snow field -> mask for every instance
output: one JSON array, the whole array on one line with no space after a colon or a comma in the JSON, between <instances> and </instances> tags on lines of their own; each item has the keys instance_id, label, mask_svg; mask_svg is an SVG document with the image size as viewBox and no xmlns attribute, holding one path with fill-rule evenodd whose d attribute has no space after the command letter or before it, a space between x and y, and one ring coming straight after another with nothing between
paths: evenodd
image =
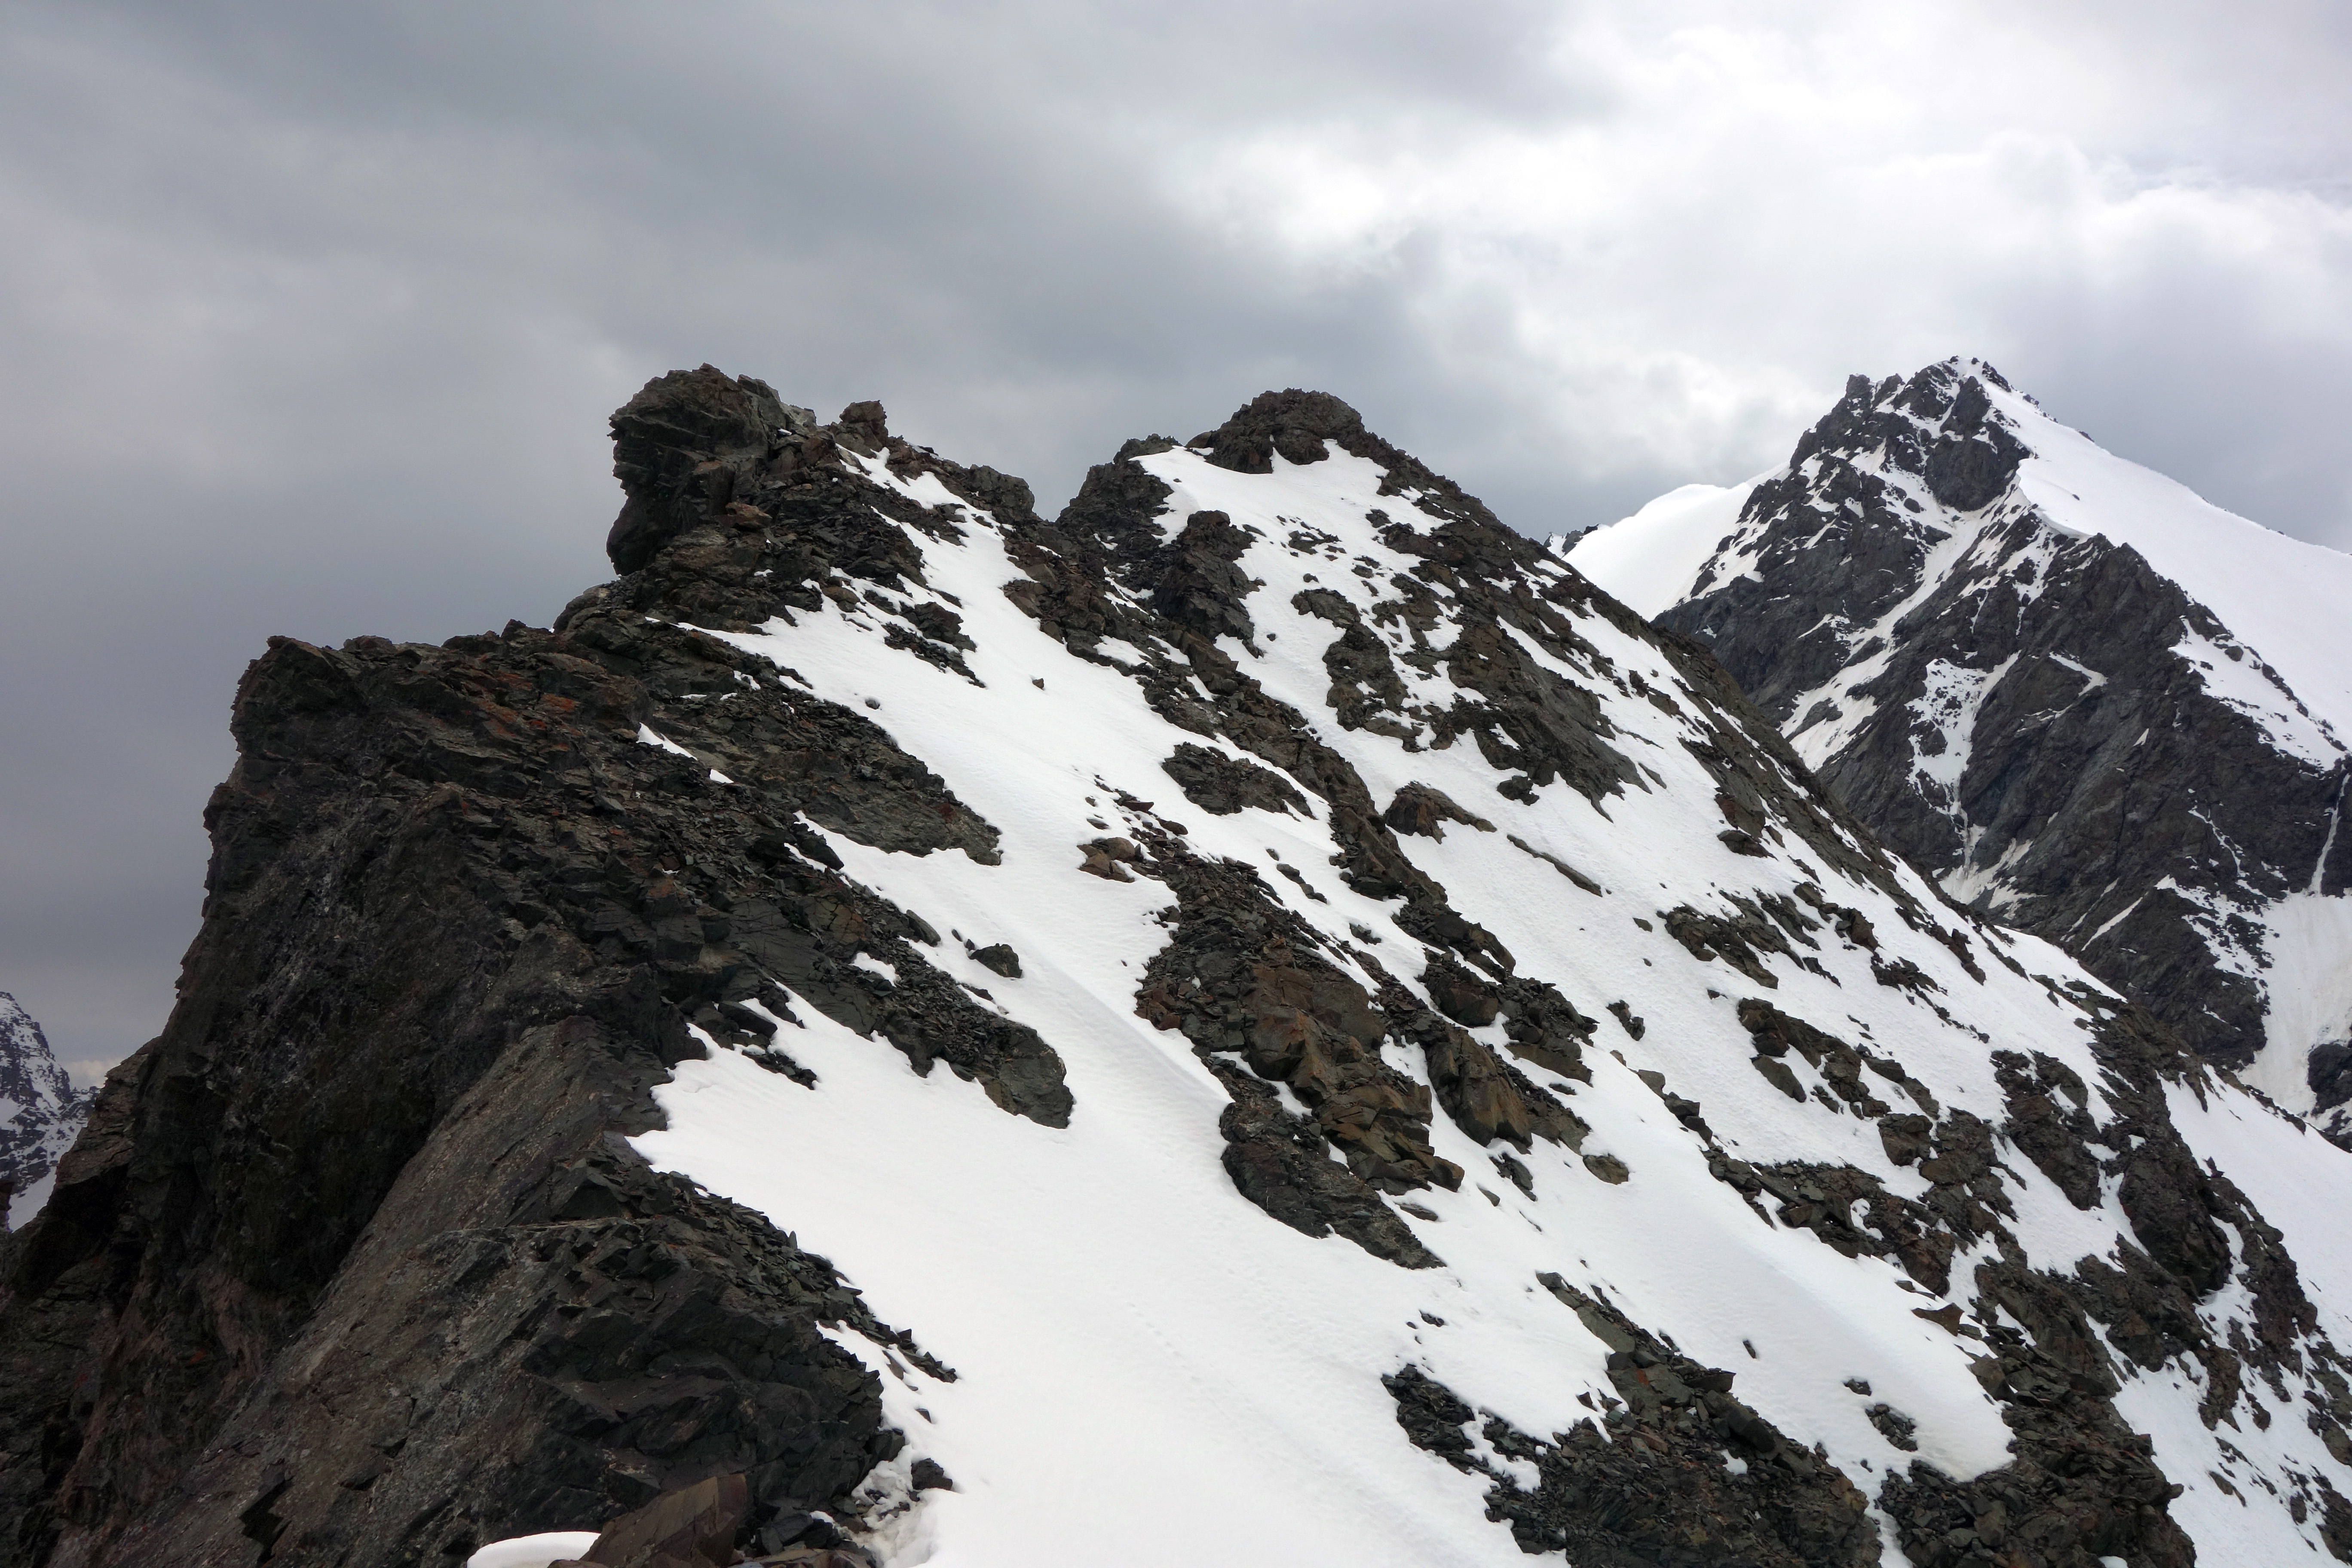
<instances>
[{"instance_id":1,"label":"snow field","mask_svg":"<svg viewBox=\"0 0 2352 1568\"><path fill-rule=\"evenodd\" d=\"M1685 598L1698 573L1734 528L1757 479L1728 487L1690 483L1651 500L1631 516L1581 536L1567 558L1582 573L1649 620Z\"/></svg>"},{"instance_id":2,"label":"snow field","mask_svg":"<svg viewBox=\"0 0 2352 1568\"><path fill-rule=\"evenodd\" d=\"M1339 943L1359 922L1383 939L1370 952L1408 985L1421 973L1420 945L1338 879L1324 824L1253 810L1216 818L1192 807L1159 763L1191 735L1156 717L1120 672L1078 659L1042 635L999 591L1017 576L989 519L968 516L962 544L924 543L928 588L959 602L981 686L885 649L870 616L832 605L755 634L720 634L881 723L1001 833L1002 864L889 854L832 837L849 875L929 921L946 939L925 955L1040 1034L1064 1058L1076 1110L1063 1131L1009 1116L945 1069L920 1079L887 1041L862 1038L808 1006L776 1043L820 1076L812 1091L719 1049L657 1092L669 1125L635 1141L649 1159L762 1212L837 1265L877 1310L961 1374L944 1384L843 1335L884 1377L890 1415L957 1486L919 1495L881 1539L894 1564L1184 1563L1231 1559L1360 1564L1517 1563L1508 1531L1484 1519L1483 1487L1406 1443L1379 1377L1411 1363L1524 1430L1547 1436L1591 1417L1610 1388L1602 1347L1534 1278L1554 1270L1738 1380L1737 1392L1800 1444L1818 1444L1869 1494L1908 1460L1871 1427L1848 1377L1918 1422L1919 1458L1963 1478L2006 1462L2008 1432L1969 1369L1979 1348L1912 1315L1925 1301L1890 1262L1852 1258L1750 1212L1636 1070L1696 1100L1732 1155L1853 1163L1912 1196L1926 1181L1888 1160L1873 1125L1783 1097L1755 1073L1736 1004L1750 994L1902 1064L1942 1101L2000 1120L1987 1044L2046 1052L2099 1083L2075 1011L1982 952L1983 984L1868 889L1822 878L1793 838L1762 860L1718 843L1713 782L1680 742L1689 730L1624 685L1631 674L1693 706L1658 650L1592 616L1578 627L1609 667L1577 669L1521 640L1534 660L1594 690L1646 783L1594 806L1562 784L1515 803L1471 744L1428 752L1328 722L1321 654L1337 629L1290 608L1301 586L1331 588L1362 605L1411 561L1381 545L1365 510L1407 515L1371 464L1347 456L1240 476L1180 449L1143 460L1174 489L1168 521L1217 509L1260 535L1245 558L1259 651L1224 645L1269 691L1310 716L1381 802L1407 781L1434 785L1497 828L1401 841L1454 904L1601 1024L1571 1105L1633 1178L1612 1187L1565 1150L1536 1144L1529 1200L1440 1111L1432 1142L1467 1173L1460 1191L1413 1194L1438 1219L1409 1222L1445 1266L1415 1273L1280 1226L1239 1196L1220 1165L1223 1090L1178 1032L1158 1033L1132 1012L1171 896L1148 878L1124 885L1078 874L1079 842L1121 830L1120 790L1186 825L1195 849L1251 863L1287 907ZM1927 972L1957 1024L1872 979L1866 954L1817 932L1826 979L1774 958L1775 992L1679 947L1657 917L1680 903L1727 914L1725 893L1788 892L1806 879L1869 912L1885 953ZM2063 1269L2129 1233L2113 1196L2085 1215L2011 1154L2018 1233L2037 1266ZM2140 1379L2130 1393L2174 1478L2212 1450L2188 1394ZM2201 1544L2207 1563L2273 1563L2304 1540L2276 1508ZM2056 949L2018 938L2005 951L2061 984L2084 978ZM961 940L1014 946L1024 978L1007 981L967 959ZM933 506L954 500L932 478L898 482L877 461L866 472ZM1413 700L1450 704L1457 689L1398 664ZM1596 897L1508 842L1514 835L1601 884ZM1302 524L1340 542L1303 556L1282 542ZM1620 999L1647 1022L1638 1042L1602 1012ZM1389 1064L1424 1079L1417 1051L1390 1043ZM1294 866L1326 902L1273 874Z\"/></svg>"}]
</instances>

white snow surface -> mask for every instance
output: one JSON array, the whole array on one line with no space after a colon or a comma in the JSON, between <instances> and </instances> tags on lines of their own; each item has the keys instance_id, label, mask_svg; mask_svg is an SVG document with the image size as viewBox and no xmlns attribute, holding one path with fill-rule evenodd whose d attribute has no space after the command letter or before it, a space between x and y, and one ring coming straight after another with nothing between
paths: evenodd
<instances>
[{"instance_id":1,"label":"white snow surface","mask_svg":"<svg viewBox=\"0 0 2352 1568\"><path fill-rule=\"evenodd\" d=\"M20 1229L40 1212L55 1187L56 1173L53 1166L22 1190L13 1194L8 1204L5 1217L5 1227L10 1230Z\"/></svg>"},{"instance_id":2,"label":"white snow surface","mask_svg":"<svg viewBox=\"0 0 2352 1568\"><path fill-rule=\"evenodd\" d=\"M1730 487L1689 483L1647 502L1630 517L1580 535L1563 558L1647 620L1688 597L1698 573L1728 537L1759 477Z\"/></svg>"},{"instance_id":3,"label":"white snow surface","mask_svg":"<svg viewBox=\"0 0 2352 1568\"><path fill-rule=\"evenodd\" d=\"M2263 977L2270 1004L2264 1048L2246 1072L2247 1079L2290 1110L2306 1110L2315 1100L2304 1066L2311 1049L2320 1044L2352 1040L2352 896L2326 897L2305 891L2290 894L2266 910L2261 949L2270 966Z\"/></svg>"},{"instance_id":4,"label":"white snow surface","mask_svg":"<svg viewBox=\"0 0 2352 1568\"><path fill-rule=\"evenodd\" d=\"M2216 616L2240 644L2275 671L2292 698L2226 657L2209 674L2209 689L2262 716L2284 746L2297 750L2322 766L2332 764L2352 743L2352 640L2347 635L2347 606L2352 606L2352 555L2283 534L2213 505L2174 479L2104 450L2079 430L2063 426L2020 394L1987 384L1987 394L2033 454L2020 468L2016 487L2052 523L2131 547ZM2296 699L2309 710L2309 718L2297 724Z\"/></svg>"},{"instance_id":5,"label":"white snow surface","mask_svg":"<svg viewBox=\"0 0 2352 1568\"><path fill-rule=\"evenodd\" d=\"M956 1487L920 1493L870 1542L889 1563L983 1568L1086 1563L1519 1564L1523 1553L1485 1513L1485 1487L1406 1443L1380 1378L1411 1363L1529 1434L1564 1433L1612 1394L1601 1344L1535 1278L1552 1270L1738 1380L1737 1392L1797 1443L1821 1447L1868 1495L1908 1462L1872 1426L1849 1378L1918 1422L1919 1459L1962 1478L2006 1463L2009 1434L1969 1368L1980 1347L1914 1315L1927 1301L1890 1260L1851 1259L1748 1208L1637 1070L1661 1071L1738 1158L1852 1163L1909 1196L1927 1190L1916 1169L1892 1164L1872 1123L1779 1093L1755 1073L1736 1004L1761 988L1668 938L1662 911L1813 883L1870 915L1887 960L1909 959L1940 988L1938 1010L1873 981L1868 954L1822 931L1814 973L1775 956L1773 1005L1901 1062L1944 1103L2001 1120L1987 1041L2051 1055L2098 1085L2078 1009L2051 988L2088 979L2047 944L1971 930L1983 982L1877 891L1805 865L1793 836L1759 860L1721 844L1714 783L1680 742L1694 730L1630 684L1702 708L1656 646L1591 614L1578 626L1606 662L1588 670L1526 644L1532 658L1591 689L1648 782L1594 805L1562 784L1515 802L1473 745L1419 751L1331 720L1321 654L1334 629L1290 606L1305 585L1368 603L1416 561L1385 548L1365 512L1402 505L1372 463L1345 455L1244 476L1181 448L1142 460L1172 488L1168 521L1217 509L1251 531L1256 649L1224 645L1270 693L1306 712L1382 801L1405 782L1432 784L1497 826L1402 842L1465 913L1593 1016L1621 999L1647 1022L1641 1040L1604 1018L1571 1105L1633 1177L1611 1186L1560 1147L1534 1145L1530 1199L1440 1111L1432 1140L1467 1173L1459 1191L1413 1194L1437 1218L1409 1221L1444 1266L1414 1272L1279 1225L1240 1196L1220 1164L1223 1090L1178 1033L1152 1029L1133 1004L1173 899L1158 882L1083 876L1077 844L1121 827L1121 790L1185 824L1195 849L1255 864L1276 896L1339 947L1358 923L1381 939L1374 954L1408 983L1423 964L1396 912L1340 883L1326 823L1253 810L1216 818L1190 806L1160 764L1188 734L1152 713L1129 678L1049 641L1000 591L1018 577L992 519L964 508L962 543L922 541L924 594L954 596L978 683L887 649L869 611L834 605L727 638L879 722L1001 833L1002 863L887 853L830 835L850 875L952 937L927 955L1037 1031L1065 1060L1076 1110L1061 1131L1008 1115L948 1070L919 1078L900 1053L806 1008L776 1042L819 1076L808 1090L725 1048L681 1065L658 1097L668 1125L635 1140L647 1158L772 1217L960 1375L945 1383L844 1334L885 1382L887 1412L911 1441L873 1491L904 1498L903 1465L935 1458ZM2239 1445L2242 1509L2212 1489L2213 1437L2196 1418L2199 1390L2169 1370L2130 1376L2122 1407L2152 1436L2208 1566L2303 1562L2318 1537L2254 1481L2333 1464L2297 1418ZM2352 1282L2333 1228L2352 1164L2233 1088L2208 1090L2198 1142L2293 1237L2325 1329L2345 1344ZM2032 1263L2063 1271L2131 1234L2113 1193L2083 1213L2013 1152L2008 1181ZM1720 538L1721 492L1687 498L1675 526ZM961 943L1013 945L1024 977L1009 981L969 961ZM877 460L866 471L932 506L955 502L934 478L898 481ZM1510 837L1574 865L1607 890L1587 894ZM1399 665L1415 700L1451 701L1452 685ZM1282 542L1303 525L1339 542L1303 554ZM1384 1059L1425 1082L1418 1053L1391 1042ZM1293 866L1328 902L1270 873ZM1935 895L1906 868L1902 880L1929 910Z\"/></svg>"},{"instance_id":6,"label":"white snow surface","mask_svg":"<svg viewBox=\"0 0 2352 1568\"><path fill-rule=\"evenodd\" d=\"M483 1546L467 1558L466 1568L547 1568L551 1563L583 1557L598 1538L596 1531L552 1531L507 1539Z\"/></svg>"},{"instance_id":7,"label":"white snow surface","mask_svg":"<svg viewBox=\"0 0 2352 1568\"><path fill-rule=\"evenodd\" d=\"M654 731L649 725L639 723L636 738L638 743L652 746L673 754L692 758L692 752Z\"/></svg>"}]
</instances>

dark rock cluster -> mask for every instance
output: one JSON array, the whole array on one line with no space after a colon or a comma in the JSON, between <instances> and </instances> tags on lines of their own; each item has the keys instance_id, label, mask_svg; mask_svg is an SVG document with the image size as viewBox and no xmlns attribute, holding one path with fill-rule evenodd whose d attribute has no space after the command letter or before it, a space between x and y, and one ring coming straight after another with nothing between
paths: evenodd
<instances>
[{"instance_id":1,"label":"dark rock cluster","mask_svg":"<svg viewBox=\"0 0 2352 1568\"><path fill-rule=\"evenodd\" d=\"M1619 1568L1670 1563L1696 1568L1862 1568L1882 1560L1877 1532L1864 1513L1869 1500L1826 1457L1796 1445L1732 1393L1735 1373L1701 1365L1628 1319L1609 1303L1546 1273L1538 1279L1608 1350L1608 1377L1618 1397L1602 1399L1592 1416L1547 1438L1520 1432L1497 1415L1481 1413L1419 1369L1409 1365L1384 1380L1396 1403L1398 1422L1413 1443L1466 1473L1488 1478L1487 1516L1507 1524L1522 1551L1533 1554L1564 1551L1569 1563ZM1467 1429L1473 1426L1496 1457L1536 1467L1536 1485L1478 1452Z\"/></svg>"},{"instance_id":2,"label":"dark rock cluster","mask_svg":"<svg viewBox=\"0 0 2352 1568\"><path fill-rule=\"evenodd\" d=\"M1944 1110L1897 1066L1756 999L1739 1006L1764 1067L1792 1053L1819 1071L1813 1096L1826 1110L1875 1119L1890 1157L1934 1184L1922 1200L1895 1196L1874 1176L1848 1165L1754 1164L1717 1153L1709 1167L1717 1176L1846 1256L1890 1257L1930 1294L1961 1299L1916 1314L1981 1347L1974 1369L2015 1435L2013 1463L1963 1485L1922 1464L1887 1479L1877 1502L1898 1525L1906 1555L1928 1568L2012 1560L2090 1568L2101 1558L2186 1565L2196 1554L2164 1507L2179 1491L2111 1403L2121 1383L2093 1321L2137 1365L2152 1371L2179 1355L2196 1359L2205 1373L2204 1424L2273 1419L2261 1398L2240 1399L2251 1378L2266 1381L2271 1401L2293 1409L2283 1373L2308 1376L2330 1394L2302 1415L2332 1449L2352 1450L2342 1431L2349 1361L2315 1331L2315 1315L2279 1237L2228 1179L2197 1162L2170 1121L2163 1094L2168 1080L2202 1093L2202 1077L2176 1037L2136 1004L2119 1007L2086 990L2076 998L2098 1021L2095 1041L2112 1120L2095 1122L2081 1078L2050 1058L1993 1052L2009 1113L1998 1129L1961 1109ZM2136 1239L2063 1275L2028 1267L2001 1172L2005 1149L2020 1152L2080 1208L2095 1204L2102 1179L2115 1180ZM2254 1331L2224 1344L2206 1326L2196 1303L2234 1279L2252 1297ZM2291 1503L2352 1524L2347 1504L2327 1478L2311 1476ZM1950 1277L1955 1254L1990 1238L1999 1253L1964 1283ZM1919 1111L1898 1111L1869 1091L1871 1079L1906 1094ZM1901 1413L1888 1410L1873 1422L1907 1437Z\"/></svg>"},{"instance_id":3,"label":"dark rock cluster","mask_svg":"<svg viewBox=\"0 0 2352 1568\"><path fill-rule=\"evenodd\" d=\"M874 1554L846 1539L835 1523L824 1512L786 1513L763 1521L749 1478L740 1473L716 1475L662 1494L604 1525L583 1558L556 1561L551 1568L876 1568ZM917 1489L952 1489L953 1483L934 1461L919 1460L915 1466Z\"/></svg>"}]
</instances>

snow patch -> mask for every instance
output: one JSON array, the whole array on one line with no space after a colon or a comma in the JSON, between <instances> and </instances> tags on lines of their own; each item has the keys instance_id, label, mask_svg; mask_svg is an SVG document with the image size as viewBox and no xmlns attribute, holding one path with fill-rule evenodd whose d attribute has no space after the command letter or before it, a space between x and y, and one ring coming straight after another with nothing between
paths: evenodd
<instances>
[{"instance_id":1,"label":"snow patch","mask_svg":"<svg viewBox=\"0 0 2352 1568\"><path fill-rule=\"evenodd\" d=\"M482 1546L467 1559L466 1568L546 1568L554 1562L583 1558L598 1539L599 1531L553 1531L510 1538Z\"/></svg>"},{"instance_id":2,"label":"snow patch","mask_svg":"<svg viewBox=\"0 0 2352 1568\"><path fill-rule=\"evenodd\" d=\"M1698 574L1737 523L1748 496L1765 475L1729 487L1689 483L1652 500L1629 517L1576 536L1564 558L1580 573L1648 620L1686 597Z\"/></svg>"},{"instance_id":3,"label":"snow patch","mask_svg":"<svg viewBox=\"0 0 2352 1568\"><path fill-rule=\"evenodd\" d=\"M693 752L653 731L648 725L640 723L635 739L638 743L653 746L677 755L692 759Z\"/></svg>"},{"instance_id":4,"label":"snow patch","mask_svg":"<svg viewBox=\"0 0 2352 1568\"><path fill-rule=\"evenodd\" d=\"M40 1212L55 1187L56 1172L53 1164L42 1175L11 1196L5 1215L5 1228L11 1231L21 1228Z\"/></svg>"},{"instance_id":5,"label":"snow patch","mask_svg":"<svg viewBox=\"0 0 2352 1568\"><path fill-rule=\"evenodd\" d=\"M2284 1107L2302 1114L2310 1110L2315 1099L2305 1076L2310 1050L2321 1044L2352 1040L2352 895L2324 896L2306 891L2289 894L2263 910L2261 949L2266 964L2260 977L2267 1005L2264 1045L2244 1077Z\"/></svg>"},{"instance_id":6,"label":"snow patch","mask_svg":"<svg viewBox=\"0 0 2352 1568\"><path fill-rule=\"evenodd\" d=\"M1923 745L1919 727L1915 727L1912 741L1915 773L1943 796L1939 808L1965 823L1966 814L1960 800L1960 784L1972 753L1977 721L1986 692L1997 686L2017 661L2014 653L1990 669L1975 669L1938 658L1927 666L1924 692L1909 705L1920 727L1940 739L1940 747L1932 751Z\"/></svg>"},{"instance_id":7,"label":"snow patch","mask_svg":"<svg viewBox=\"0 0 2352 1568\"><path fill-rule=\"evenodd\" d=\"M2053 661L2082 677L2086 682L2083 695L2086 696L2102 689L2109 682L2105 675L2091 669L2072 658L2053 653L2050 657Z\"/></svg>"}]
</instances>

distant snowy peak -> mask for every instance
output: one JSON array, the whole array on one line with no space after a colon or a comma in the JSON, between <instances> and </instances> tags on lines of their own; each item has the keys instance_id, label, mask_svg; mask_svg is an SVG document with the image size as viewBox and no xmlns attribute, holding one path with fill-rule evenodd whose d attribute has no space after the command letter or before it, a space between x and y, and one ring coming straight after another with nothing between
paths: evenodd
<instances>
[{"instance_id":1,"label":"distant snowy peak","mask_svg":"<svg viewBox=\"0 0 2352 1568\"><path fill-rule=\"evenodd\" d=\"M1954 897L2071 947L2103 977L2141 996L2207 1053L2241 1063L2269 1044L2258 1080L2291 1107L2328 1110L2352 1092L2352 1076L2305 1062L2352 1034L2352 923L2341 898L2352 871L2352 834L2338 834L2352 739L2352 675L2343 607L2352 604L2352 557L2282 535L2215 507L2176 482L2105 451L1976 361L1949 360L1906 380L1853 378L1841 402L1801 439L1787 466L1729 491L1688 486L1576 542L1566 554L1589 577L1668 625L1701 637L1862 817Z\"/></svg>"},{"instance_id":2,"label":"distant snowy peak","mask_svg":"<svg viewBox=\"0 0 2352 1568\"><path fill-rule=\"evenodd\" d=\"M1822 627L1856 647L1881 635L1949 581L1986 593L2005 578L2030 602L2035 579L2021 567L2029 553L2038 565L2074 543L2129 547L2190 600L2174 650L2197 668L2213 697L2256 718L2272 743L2324 767L2335 764L2352 744L2352 659L2346 658L2342 606L2352 603L2352 556L2291 538L2218 508L2171 479L2109 453L2014 390L1988 364L1955 359L1874 386L1856 375L1839 406L1801 438L1788 468L1727 489L1689 485L1659 499L1617 530L1595 531L1575 551L1577 562L1604 585L1641 577L1659 608L1706 595L1735 576L1756 574L1864 519L1874 505L1901 514L1872 521L1908 550L1909 572L1881 552L1858 563L1878 590L1852 606L1880 608L1877 619ZM1704 546L1696 536L1728 511L1733 526ZM1630 553L1642 537L1655 554L1645 560Z\"/></svg>"},{"instance_id":3,"label":"distant snowy peak","mask_svg":"<svg viewBox=\"0 0 2352 1568\"><path fill-rule=\"evenodd\" d=\"M10 994L0 991L0 1210L11 1230L21 1225L47 1200L58 1160L71 1144L86 1119L95 1091L78 1091L54 1057L39 1026Z\"/></svg>"},{"instance_id":4,"label":"distant snowy peak","mask_svg":"<svg viewBox=\"0 0 2352 1568\"><path fill-rule=\"evenodd\" d=\"M1818 627L1858 646L1891 626L1854 620L1853 611L1875 607L1900 616L1955 572L1987 584L2002 576L2003 542L2046 552L2082 541L2130 548L2189 597L2207 626L2185 626L2177 649L2204 672L2213 695L2258 717L2274 743L2326 767L2352 749L2352 669L2337 624L2352 595L2352 555L2291 538L2215 506L2173 479L2104 450L2082 431L2063 425L1980 361L1952 359L1905 379L1852 377L1841 404L1801 437L1788 465L1732 487L1689 484L1659 497L1622 521L1550 542L1594 581L1648 616L1708 595L1735 578L1784 563L1784 556L1867 521L1874 553L1855 563L1854 578L1870 580L1836 624ZM2053 537L2010 540L2021 521ZM2216 654L2234 668L2210 668Z\"/></svg>"}]
</instances>

